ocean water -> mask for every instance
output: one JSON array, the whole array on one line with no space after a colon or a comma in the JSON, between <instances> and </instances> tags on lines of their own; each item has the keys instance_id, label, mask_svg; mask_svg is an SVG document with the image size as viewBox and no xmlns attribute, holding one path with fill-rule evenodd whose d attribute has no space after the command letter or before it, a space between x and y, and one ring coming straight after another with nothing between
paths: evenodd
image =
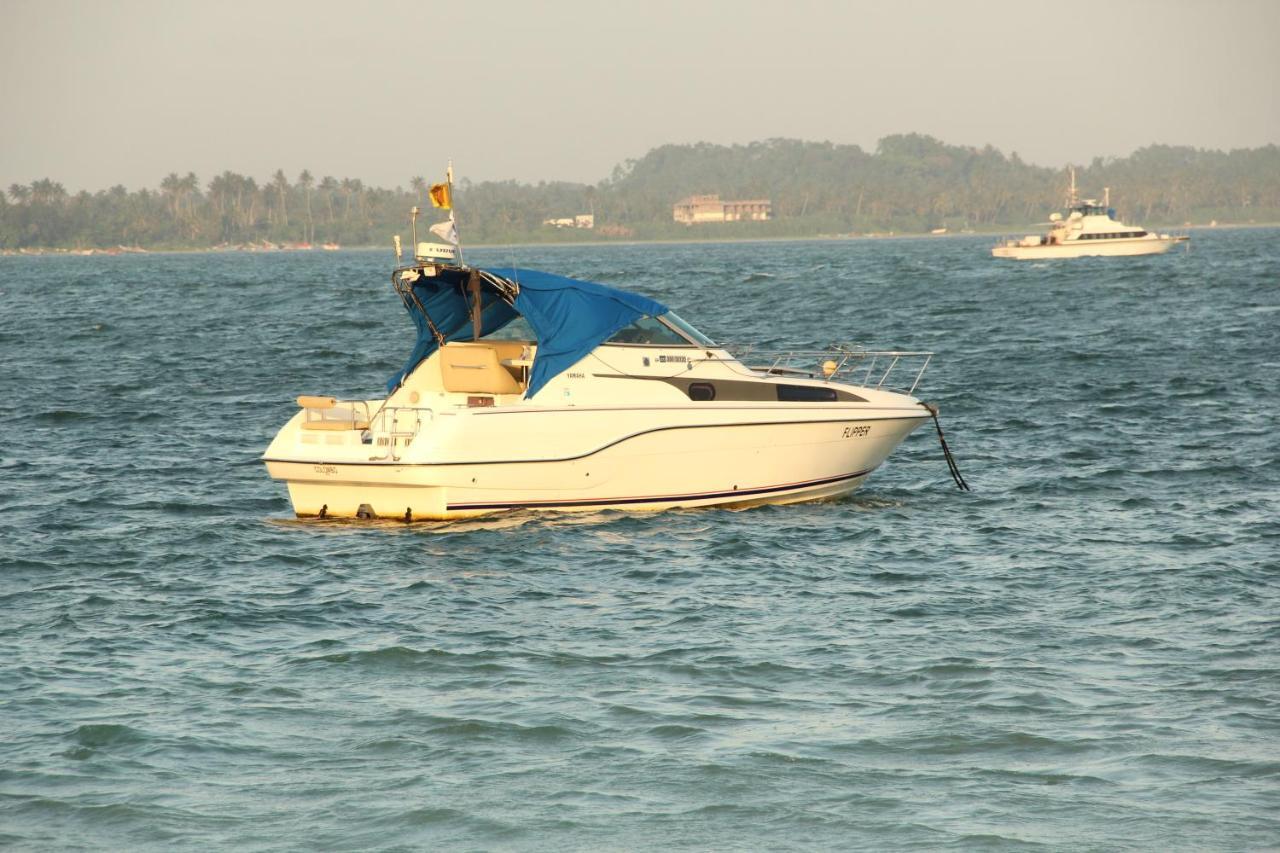
<instances>
[{"instance_id":1,"label":"ocean water","mask_svg":"<svg viewBox=\"0 0 1280 853\"><path fill-rule=\"evenodd\" d=\"M303 392L363 397L378 389L407 356L412 330L389 286L390 252L0 258L0 412L0 845L21 849L557 849L1256 849L1280 845L1280 230L1196 231L1191 250L1161 257L1024 263L991 260L987 238L473 250L471 262L527 266L599 280L661 298L717 340L810 346L836 341L937 352L919 394L936 403L971 494L954 489L932 432L921 429L853 496L842 501L739 511L513 515L453 524L299 522L257 458Z\"/></svg>"}]
</instances>

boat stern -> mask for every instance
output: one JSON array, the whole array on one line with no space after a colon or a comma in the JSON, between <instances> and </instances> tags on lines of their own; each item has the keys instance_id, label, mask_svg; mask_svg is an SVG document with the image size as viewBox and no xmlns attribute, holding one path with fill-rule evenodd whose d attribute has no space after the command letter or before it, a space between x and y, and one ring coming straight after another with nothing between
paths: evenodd
<instances>
[{"instance_id":1,"label":"boat stern","mask_svg":"<svg viewBox=\"0 0 1280 853\"><path fill-rule=\"evenodd\" d=\"M440 485L424 481L424 467L405 464L405 455L429 418L428 410L388 409L379 401L342 401L327 397L299 397L299 410L277 433L261 457L271 478L286 484L296 517L419 520L446 517L445 490Z\"/></svg>"}]
</instances>

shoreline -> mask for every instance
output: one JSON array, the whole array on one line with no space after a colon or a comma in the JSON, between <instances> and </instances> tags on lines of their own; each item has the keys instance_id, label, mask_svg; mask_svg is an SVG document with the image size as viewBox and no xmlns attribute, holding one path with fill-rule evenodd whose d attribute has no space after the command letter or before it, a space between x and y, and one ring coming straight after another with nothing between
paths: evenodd
<instances>
[{"instance_id":1,"label":"shoreline","mask_svg":"<svg viewBox=\"0 0 1280 853\"><path fill-rule=\"evenodd\" d=\"M862 234L822 234L805 236L636 239L597 241L478 243L467 245L465 249L531 248L690 245L802 242L848 242L917 239L944 239L990 237L1001 237L1036 229L1035 224L1019 230L1016 226L1001 230L961 231L939 234L916 232L907 233L877 232ZM331 254L336 252L390 250L390 245L370 244L339 247L335 249L295 248L284 246L255 246L168 248L149 248L131 246L65 248L61 247L26 247L19 249L0 249L0 257L38 257L42 256L103 257L146 255L219 254L249 255L254 254ZM1280 222L1268 223L1231 223L1153 226L1161 230L1180 231L1211 231L1280 228Z\"/></svg>"}]
</instances>

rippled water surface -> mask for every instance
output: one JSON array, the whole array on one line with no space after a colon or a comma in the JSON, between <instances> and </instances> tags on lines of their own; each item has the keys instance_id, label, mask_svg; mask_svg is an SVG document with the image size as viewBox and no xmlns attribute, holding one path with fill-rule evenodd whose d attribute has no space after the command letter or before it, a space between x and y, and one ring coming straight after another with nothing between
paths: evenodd
<instances>
[{"instance_id":1,"label":"rippled water surface","mask_svg":"<svg viewBox=\"0 0 1280 853\"><path fill-rule=\"evenodd\" d=\"M635 289L665 301L716 339L813 346L835 341L938 352L920 395L937 403L971 495L953 489L933 435L920 429L854 497L836 502L735 511L502 516L468 523L419 525L298 522L257 458L302 392L366 397L402 364L412 330L388 283L390 252L0 259L0 400L0 845L45 849L732 849L867 848L1241 849L1280 846L1280 231L1198 231L1191 252L1151 258L1024 263L991 260L986 238L472 251L472 262L531 266Z\"/></svg>"}]
</instances>

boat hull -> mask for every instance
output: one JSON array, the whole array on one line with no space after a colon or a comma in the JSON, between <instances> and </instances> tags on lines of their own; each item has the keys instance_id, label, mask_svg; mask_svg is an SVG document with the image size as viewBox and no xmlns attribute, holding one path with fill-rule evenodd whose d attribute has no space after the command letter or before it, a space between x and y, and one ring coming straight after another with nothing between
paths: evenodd
<instances>
[{"instance_id":1,"label":"boat hull","mask_svg":"<svg viewBox=\"0 0 1280 853\"><path fill-rule=\"evenodd\" d=\"M820 414L794 413L784 420L743 423L686 423L626 436L595 451L560 459L456 462L353 462L276 458L265 460L271 476L287 483L294 513L300 517L372 517L409 520L449 520L512 510L587 511L612 510L644 511L713 506L742 507L836 498L855 490L928 415L896 414L873 418L835 411Z\"/></svg>"},{"instance_id":2,"label":"boat hull","mask_svg":"<svg viewBox=\"0 0 1280 853\"><path fill-rule=\"evenodd\" d=\"M1027 246L1015 245L996 246L992 250L992 257L1024 260L1070 258L1094 256L1140 256L1166 253L1176 243L1185 242L1185 238L1155 238L1144 239L1105 241L1073 241L1064 243Z\"/></svg>"}]
</instances>

